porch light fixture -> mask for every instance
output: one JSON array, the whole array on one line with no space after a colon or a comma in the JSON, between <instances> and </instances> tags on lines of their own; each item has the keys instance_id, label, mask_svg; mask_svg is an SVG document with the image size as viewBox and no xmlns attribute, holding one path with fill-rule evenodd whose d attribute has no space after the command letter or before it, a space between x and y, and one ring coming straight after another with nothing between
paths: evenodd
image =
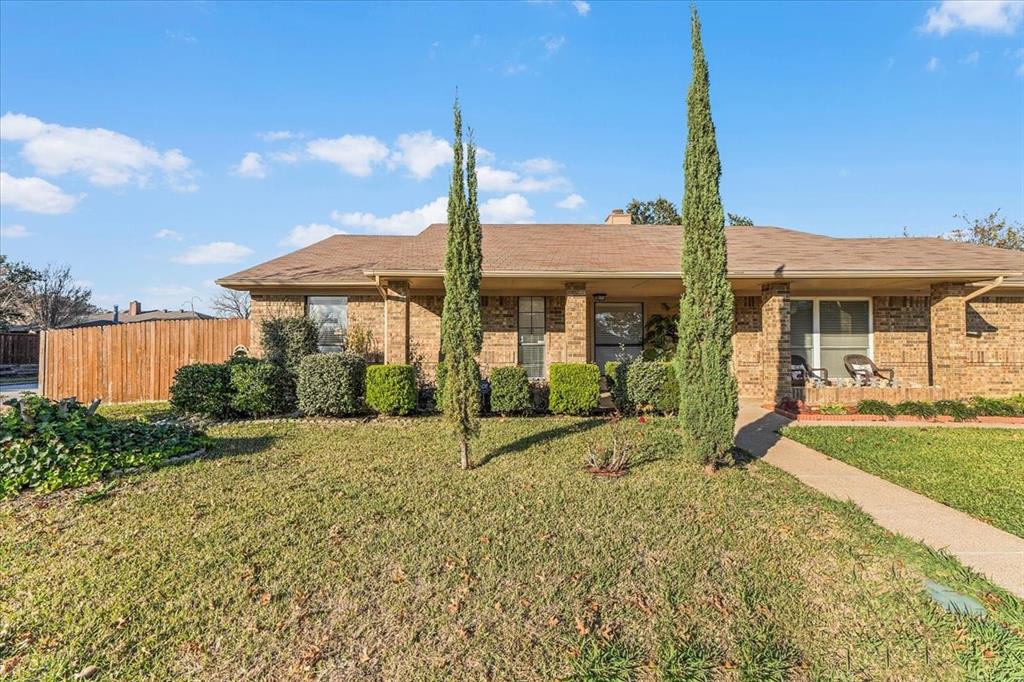
<instances>
[{"instance_id":1,"label":"porch light fixture","mask_svg":"<svg viewBox=\"0 0 1024 682\"><path fill-rule=\"evenodd\" d=\"M605 293L594 293L593 295L593 299L597 302L603 302L607 299L607 294Z\"/></svg>"}]
</instances>

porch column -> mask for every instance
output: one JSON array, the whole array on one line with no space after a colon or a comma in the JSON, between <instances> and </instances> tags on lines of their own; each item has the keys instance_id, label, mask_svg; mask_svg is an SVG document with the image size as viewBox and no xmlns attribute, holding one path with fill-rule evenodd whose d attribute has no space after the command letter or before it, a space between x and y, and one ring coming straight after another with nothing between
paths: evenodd
<instances>
[{"instance_id":1,"label":"porch column","mask_svg":"<svg viewBox=\"0 0 1024 682\"><path fill-rule=\"evenodd\" d=\"M786 282L772 282L761 286L761 351L762 387L765 402L776 405L782 398L792 398L790 317L790 285Z\"/></svg>"},{"instance_id":2,"label":"porch column","mask_svg":"<svg viewBox=\"0 0 1024 682\"><path fill-rule=\"evenodd\" d=\"M938 283L931 286L930 311L930 356L931 384L939 386L958 393L966 388L965 366L967 362L966 341L966 303L964 299L967 292L965 284L959 283Z\"/></svg>"},{"instance_id":3,"label":"porch column","mask_svg":"<svg viewBox=\"0 0 1024 682\"><path fill-rule=\"evenodd\" d=\"M565 361L569 363L587 363L588 351L588 338L587 295L586 284L582 282L566 282L565 287Z\"/></svg>"},{"instance_id":4,"label":"porch column","mask_svg":"<svg viewBox=\"0 0 1024 682\"><path fill-rule=\"evenodd\" d=\"M386 288L387 295L385 307L385 339L384 360L386 364L408 364L409 320L409 281L388 281Z\"/></svg>"}]
</instances>

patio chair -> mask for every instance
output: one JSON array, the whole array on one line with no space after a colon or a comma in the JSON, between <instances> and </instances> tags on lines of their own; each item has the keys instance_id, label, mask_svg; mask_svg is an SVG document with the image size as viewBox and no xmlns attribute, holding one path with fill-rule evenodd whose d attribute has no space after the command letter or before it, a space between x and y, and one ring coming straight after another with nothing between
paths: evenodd
<instances>
[{"instance_id":1,"label":"patio chair","mask_svg":"<svg viewBox=\"0 0 1024 682\"><path fill-rule=\"evenodd\" d=\"M791 357L791 373L793 386L797 387L801 387L805 386L808 380L819 380L827 383L828 379L828 371L824 368L811 368L805 358L801 355L793 354Z\"/></svg>"},{"instance_id":2,"label":"patio chair","mask_svg":"<svg viewBox=\"0 0 1024 682\"><path fill-rule=\"evenodd\" d=\"M858 383L869 384L878 379L885 379L891 382L894 380L894 369L890 368L880 368L867 356L860 354L849 354L844 357L844 365L849 373Z\"/></svg>"}]
</instances>

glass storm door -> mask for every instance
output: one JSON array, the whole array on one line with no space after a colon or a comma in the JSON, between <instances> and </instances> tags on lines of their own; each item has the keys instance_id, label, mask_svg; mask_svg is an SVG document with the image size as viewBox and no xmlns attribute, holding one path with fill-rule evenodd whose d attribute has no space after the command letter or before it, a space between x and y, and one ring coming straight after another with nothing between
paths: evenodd
<instances>
[{"instance_id":1,"label":"glass storm door","mask_svg":"<svg viewBox=\"0 0 1024 682\"><path fill-rule=\"evenodd\" d=\"M623 303L595 302L595 331L594 336L595 346L594 359L603 373L606 361L616 360L623 356L634 358L642 355L644 336L643 303Z\"/></svg>"}]
</instances>

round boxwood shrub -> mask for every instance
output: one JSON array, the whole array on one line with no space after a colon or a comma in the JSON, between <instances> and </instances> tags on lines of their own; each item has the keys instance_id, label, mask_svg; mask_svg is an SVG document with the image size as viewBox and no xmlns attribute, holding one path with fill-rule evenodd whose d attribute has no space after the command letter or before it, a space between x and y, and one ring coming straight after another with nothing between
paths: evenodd
<instances>
[{"instance_id":1,"label":"round boxwood shrub","mask_svg":"<svg viewBox=\"0 0 1024 682\"><path fill-rule=\"evenodd\" d=\"M528 414L532 409L532 401L529 381L525 368L518 366L513 367L500 367L493 370L490 377L490 405L493 412L503 415Z\"/></svg>"},{"instance_id":2,"label":"round boxwood shrub","mask_svg":"<svg viewBox=\"0 0 1024 682\"><path fill-rule=\"evenodd\" d=\"M654 411L666 414L674 413L678 410L679 396L678 384L674 368L670 362L644 361L634 361L628 365L625 382L628 402L639 410L647 412Z\"/></svg>"},{"instance_id":3,"label":"round boxwood shrub","mask_svg":"<svg viewBox=\"0 0 1024 682\"><path fill-rule=\"evenodd\" d=\"M298 366L297 390L298 407L305 415L318 416L342 416L357 413L361 408L361 399L365 390L366 363L363 357L349 353L325 353L308 355L302 358Z\"/></svg>"},{"instance_id":4,"label":"round boxwood shrub","mask_svg":"<svg viewBox=\"0 0 1024 682\"><path fill-rule=\"evenodd\" d=\"M580 363L552 363L549 368L549 410L556 414L586 415L598 408L600 391L600 371L596 364Z\"/></svg>"},{"instance_id":5,"label":"round boxwood shrub","mask_svg":"<svg viewBox=\"0 0 1024 682\"><path fill-rule=\"evenodd\" d=\"M394 415L405 415L414 412L417 406L417 393L415 371L411 365L373 365L368 368L366 374L366 404L372 410L381 414Z\"/></svg>"},{"instance_id":6,"label":"round boxwood shrub","mask_svg":"<svg viewBox=\"0 0 1024 682\"><path fill-rule=\"evenodd\" d=\"M231 406L239 413L256 417L262 417L286 413L292 411L295 405L295 384L289 372L282 367L266 362L235 362L231 367L231 384L234 394Z\"/></svg>"},{"instance_id":7,"label":"round boxwood shrub","mask_svg":"<svg viewBox=\"0 0 1024 682\"><path fill-rule=\"evenodd\" d=\"M232 406L233 390L231 384L231 367L225 363L215 364L198 363L181 366L176 372L169 390L171 407L177 412L214 418L223 418L232 415Z\"/></svg>"}]
</instances>

